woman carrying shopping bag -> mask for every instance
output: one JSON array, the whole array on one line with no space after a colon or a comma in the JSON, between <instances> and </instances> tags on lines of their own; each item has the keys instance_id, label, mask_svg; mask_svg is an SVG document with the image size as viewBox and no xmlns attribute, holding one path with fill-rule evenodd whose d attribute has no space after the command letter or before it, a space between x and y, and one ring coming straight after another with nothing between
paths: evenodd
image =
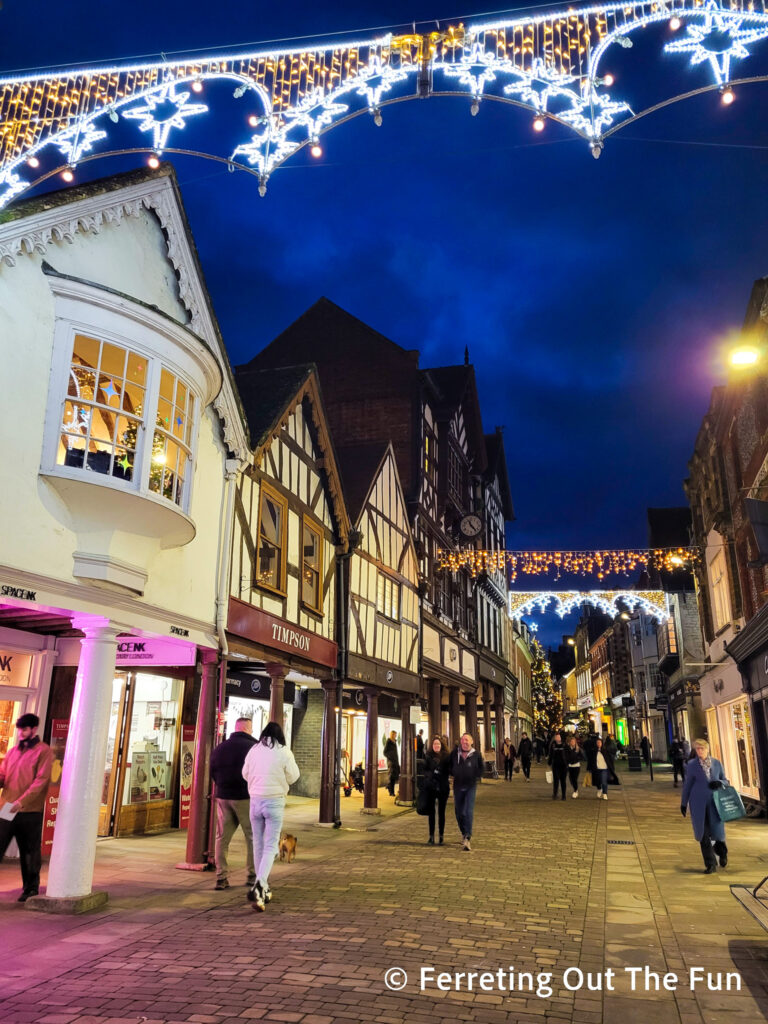
<instances>
[{"instance_id":1,"label":"woman carrying shopping bag","mask_svg":"<svg viewBox=\"0 0 768 1024\"><path fill-rule=\"evenodd\" d=\"M707 874L716 872L718 858L721 868L725 868L728 860L725 829L716 804L715 793L728 785L721 762L710 756L708 742L698 738L694 743L695 757L688 763L681 798L681 812L684 818L690 805L691 821L695 838L699 842Z\"/></svg>"}]
</instances>

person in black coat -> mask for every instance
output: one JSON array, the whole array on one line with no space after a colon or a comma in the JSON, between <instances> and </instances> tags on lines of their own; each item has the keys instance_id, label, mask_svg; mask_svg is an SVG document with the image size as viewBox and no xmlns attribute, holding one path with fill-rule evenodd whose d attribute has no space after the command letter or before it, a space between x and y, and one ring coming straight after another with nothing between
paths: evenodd
<instances>
[{"instance_id":1,"label":"person in black coat","mask_svg":"<svg viewBox=\"0 0 768 1024\"><path fill-rule=\"evenodd\" d=\"M670 747L670 756L673 768L674 788L677 788L679 775L681 782L685 783L686 769L686 762L684 746L678 734Z\"/></svg>"},{"instance_id":2,"label":"person in black coat","mask_svg":"<svg viewBox=\"0 0 768 1024\"><path fill-rule=\"evenodd\" d=\"M477 784L483 774L484 766L482 758L473 746L473 737L466 732L461 738L459 744L451 753L450 770L454 780L454 803L456 819L461 833L463 850L468 852L472 849L470 843L472 832L474 807Z\"/></svg>"},{"instance_id":3,"label":"person in black coat","mask_svg":"<svg viewBox=\"0 0 768 1024\"><path fill-rule=\"evenodd\" d=\"M530 781L530 772L531 762L533 755L533 745L527 733L523 733L519 742L518 755L520 758L522 770L526 782Z\"/></svg>"},{"instance_id":4,"label":"person in black coat","mask_svg":"<svg viewBox=\"0 0 768 1024\"><path fill-rule=\"evenodd\" d=\"M579 792L578 782L581 764L585 757L579 746L575 735L571 735L568 739L565 752L565 760L568 772L568 776L572 787L572 794L573 798L578 798Z\"/></svg>"},{"instance_id":5,"label":"person in black coat","mask_svg":"<svg viewBox=\"0 0 768 1024\"><path fill-rule=\"evenodd\" d=\"M388 789L389 794L394 797L395 793L395 787L400 775L399 755L396 742L397 734L394 730L390 734L389 738L385 741L383 753L388 765L389 772Z\"/></svg>"},{"instance_id":6,"label":"person in black coat","mask_svg":"<svg viewBox=\"0 0 768 1024\"><path fill-rule=\"evenodd\" d=\"M552 769L553 777L553 784L552 799L557 799L558 786L561 790L562 796L562 800L566 800L566 785L567 767L565 754L566 748L560 732L555 732L549 750L548 759L548 763Z\"/></svg>"},{"instance_id":7,"label":"person in black coat","mask_svg":"<svg viewBox=\"0 0 768 1024\"><path fill-rule=\"evenodd\" d=\"M243 776L242 771L246 756L256 741L251 734L253 720L243 717L236 720L234 732L212 752L210 763L211 776L215 785L217 823L215 845L215 857L217 880L214 889L221 890L229 889L227 854L231 840L238 826L242 828L246 842L248 878L247 884L252 886L256 880L248 785Z\"/></svg>"},{"instance_id":8,"label":"person in black coat","mask_svg":"<svg viewBox=\"0 0 768 1024\"><path fill-rule=\"evenodd\" d=\"M450 789L450 754L444 747L440 736L434 736L430 748L426 751L423 760L423 774L421 784L425 792L428 811L429 833L428 845L434 845L435 839L436 810L437 808L438 846L444 843L445 811Z\"/></svg>"}]
</instances>

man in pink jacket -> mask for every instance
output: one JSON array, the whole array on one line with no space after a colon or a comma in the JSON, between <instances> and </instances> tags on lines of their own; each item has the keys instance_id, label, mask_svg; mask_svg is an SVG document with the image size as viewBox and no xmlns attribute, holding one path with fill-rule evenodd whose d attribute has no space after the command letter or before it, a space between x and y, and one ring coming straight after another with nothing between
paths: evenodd
<instances>
[{"instance_id":1,"label":"man in pink jacket","mask_svg":"<svg viewBox=\"0 0 768 1024\"><path fill-rule=\"evenodd\" d=\"M50 781L53 757L50 747L41 741L37 733L40 718L28 712L17 719L18 744L8 752L0 768L0 787L2 791L2 803L0 807L0 862L13 838L17 839L20 855L23 890L17 901L22 902L39 893L43 815L46 795Z\"/></svg>"}]
</instances>

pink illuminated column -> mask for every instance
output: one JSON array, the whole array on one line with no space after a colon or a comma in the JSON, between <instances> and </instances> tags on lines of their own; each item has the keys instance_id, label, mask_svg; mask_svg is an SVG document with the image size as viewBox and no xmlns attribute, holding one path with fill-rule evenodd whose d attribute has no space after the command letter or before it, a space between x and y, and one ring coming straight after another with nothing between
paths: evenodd
<instances>
[{"instance_id":1,"label":"pink illuminated column","mask_svg":"<svg viewBox=\"0 0 768 1024\"><path fill-rule=\"evenodd\" d=\"M55 898L83 897L91 893L94 867L97 831L104 776L118 635L122 627L106 624L94 625L93 619L84 620L72 619L72 626L85 632L81 648L64 762L46 895Z\"/></svg>"}]
</instances>

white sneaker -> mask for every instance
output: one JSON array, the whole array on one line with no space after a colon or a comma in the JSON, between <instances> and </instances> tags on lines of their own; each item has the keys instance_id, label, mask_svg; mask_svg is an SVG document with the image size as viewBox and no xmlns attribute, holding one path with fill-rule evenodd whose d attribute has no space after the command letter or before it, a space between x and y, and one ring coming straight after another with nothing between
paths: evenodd
<instances>
[{"instance_id":1,"label":"white sneaker","mask_svg":"<svg viewBox=\"0 0 768 1024\"><path fill-rule=\"evenodd\" d=\"M572 794L572 798L576 799L579 795L578 791L574 791Z\"/></svg>"},{"instance_id":2,"label":"white sneaker","mask_svg":"<svg viewBox=\"0 0 768 1024\"><path fill-rule=\"evenodd\" d=\"M246 898L253 904L255 910L262 912L265 910L266 902L264 893L264 889L261 883L257 880L253 886L249 891Z\"/></svg>"},{"instance_id":3,"label":"white sneaker","mask_svg":"<svg viewBox=\"0 0 768 1024\"><path fill-rule=\"evenodd\" d=\"M597 790L597 791L596 795L598 799L600 799L602 798L602 794L600 790Z\"/></svg>"},{"instance_id":4,"label":"white sneaker","mask_svg":"<svg viewBox=\"0 0 768 1024\"><path fill-rule=\"evenodd\" d=\"M608 798L607 794L603 794L602 796L603 800L608 800Z\"/></svg>"}]
</instances>

